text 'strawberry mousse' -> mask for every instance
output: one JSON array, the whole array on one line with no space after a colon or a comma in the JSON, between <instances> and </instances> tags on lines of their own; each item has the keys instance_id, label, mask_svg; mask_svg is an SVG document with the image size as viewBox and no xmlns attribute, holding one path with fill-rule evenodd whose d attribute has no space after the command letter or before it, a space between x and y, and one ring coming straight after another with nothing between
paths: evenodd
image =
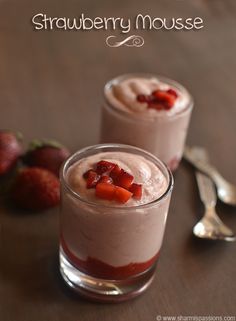
<instances>
[{"instance_id":1,"label":"text 'strawberry mousse'","mask_svg":"<svg viewBox=\"0 0 236 321\"><path fill-rule=\"evenodd\" d=\"M172 175L163 163L151 154L135 147L124 145L108 144L104 145L98 145L84 149L73 155L65 164L61 174L62 189L61 194L61 232L60 263L62 276L68 284L82 294L95 299L106 301L119 301L133 297L144 291L152 281L162 242L173 184Z\"/></svg>"},{"instance_id":2,"label":"text 'strawberry mousse'","mask_svg":"<svg viewBox=\"0 0 236 321\"><path fill-rule=\"evenodd\" d=\"M136 146L144 149L154 154L170 167L171 171L177 168L182 156L193 103L193 101L188 91L182 86L176 82L163 77L153 75L139 74L128 74L116 78L107 83L104 90L106 103L105 101L102 112L101 143L123 143Z\"/></svg>"}]
</instances>

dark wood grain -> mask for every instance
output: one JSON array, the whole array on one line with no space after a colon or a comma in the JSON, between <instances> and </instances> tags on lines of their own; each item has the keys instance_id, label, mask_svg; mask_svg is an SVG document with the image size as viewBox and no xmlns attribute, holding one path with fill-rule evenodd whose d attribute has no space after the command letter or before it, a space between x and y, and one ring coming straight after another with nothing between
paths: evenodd
<instances>
[{"instance_id":1,"label":"dark wood grain","mask_svg":"<svg viewBox=\"0 0 236 321\"><path fill-rule=\"evenodd\" d=\"M0 0L0 128L8 128L22 131L26 142L36 137L56 138L74 151L84 146L98 142L100 107L102 100L102 89L105 82L116 75L128 72L151 72L165 75L182 83L191 91L196 101L188 138L189 144L197 144L207 147L215 164L227 178L236 183L235 159L236 153L235 127L236 117L236 59L236 4L234 0L190 0L186 1L160 0L140 2L130 0L108 1L69 0L62 2L54 0L16 0L8 1ZM104 305L88 302L71 293L63 284L59 276L57 256L58 248L58 209L27 215L2 202L0 213L0 321L29 321L42 320L63 321L81 320L85 321L110 320L154 321L157 315L236 315L236 289L235 275L236 267L235 244L210 243L194 239L190 230L203 212L191 167L183 162L175 177L175 185L162 253L154 283L144 295L132 301L116 305ZM199 32L144 32L145 44L142 48L110 48L105 45L106 32L34 32L30 22L32 15L42 11L50 15L74 16L83 12L91 16L134 16L138 13L148 13L155 16L202 16L206 26ZM218 211L227 224L236 230L236 209L219 204Z\"/></svg>"}]
</instances>

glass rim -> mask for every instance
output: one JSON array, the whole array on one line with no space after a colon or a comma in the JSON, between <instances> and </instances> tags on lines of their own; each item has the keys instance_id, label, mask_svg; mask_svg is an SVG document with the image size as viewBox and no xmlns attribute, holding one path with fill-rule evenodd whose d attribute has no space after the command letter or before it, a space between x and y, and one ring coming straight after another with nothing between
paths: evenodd
<instances>
[{"instance_id":1,"label":"glass rim","mask_svg":"<svg viewBox=\"0 0 236 321\"><path fill-rule=\"evenodd\" d=\"M74 198L78 199L84 203L91 206L100 208L109 209L113 209L117 210L128 211L134 209L143 209L148 207L153 206L160 202L168 196L171 192L173 188L174 184L174 179L172 173L168 167L162 161L152 154L144 150L131 145L107 143L108 144L98 144L86 147L79 150L66 159L61 167L60 172L60 181L66 189ZM66 176L66 172L69 167L70 162L76 157L81 154L93 150L99 150L105 148L121 148L132 149L147 156L153 160L153 162L163 167L166 171L168 182L167 188L162 194L162 195L155 199L147 203L131 206L112 206L94 202L85 199L71 187L67 181ZM161 170L161 168L157 167Z\"/></svg>"},{"instance_id":2,"label":"glass rim","mask_svg":"<svg viewBox=\"0 0 236 321\"><path fill-rule=\"evenodd\" d=\"M128 74L123 74L113 78L107 82L106 83L104 87L103 94L105 101L110 108L114 111L124 116L128 116L133 119L143 121L149 121L153 122L153 117L143 116L141 117L134 114L118 108L109 101L106 94L108 90L112 85L121 81L121 80L130 78L134 76L137 77L153 78L159 79L165 83L169 84L173 84L176 88L188 95L189 101L188 99L187 105L184 109L177 113L172 115L166 116L161 115L159 116L155 116L155 120L162 120L177 118L183 116L184 114L192 111L194 104L194 100L192 96L188 90L182 85L178 82L174 80L167 77L156 74L148 73L126 73Z\"/></svg>"}]
</instances>

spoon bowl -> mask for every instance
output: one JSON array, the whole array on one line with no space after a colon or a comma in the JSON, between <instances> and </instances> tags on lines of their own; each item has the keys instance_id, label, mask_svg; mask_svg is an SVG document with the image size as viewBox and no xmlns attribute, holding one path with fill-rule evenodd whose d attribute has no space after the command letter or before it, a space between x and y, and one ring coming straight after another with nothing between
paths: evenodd
<instances>
[{"instance_id":1,"label":"spoon bowl","mask_svg":"<svg viewBox=\"0 0 236 321\"><path fill-rule=\"evenodd\" d=\"M227 227L220 219L216 214L215 212L213 215L206 214L194 227L193 230L194 235L200 238L214 240L235 241L235 236L232 230Z\"/></svg>"},{"instance_id":2,"label":"spoon bowl","mask_svg":"<svg viewBox=\"0 0 236 321\"><path fill-rule=\"evenodd\" d=\"M232 206L236 206L236 186L227 181L217 170L214 166L212 166L209 162L207 151L203 148L199 147L186 147L184 153L184 158L188 161L193 165L199 170L207 175L211 178L215 185L217 190L217 195L220 200L225 203Z\"/></svg>"},{"instance_id":3,"label":"spoon bowl","mask_svg":"<svg viewBox=\"0 0 236 321\"><path fill-rule=\"evenodd\" d=\"M236 206L236 187L230 183L221 178L221 182L218 182L218 184L216 179L215 178L215 182L217 189L217 194L219 199L223 202L230 205L235 206Z\"/></svg>"},{"instance_id":4,"label":"spoon bowl","mask_svg":"<svg viewBox=\"0 0 236 321\"><path fill-rule=\"evenodd\" d=\"M194 235L198 237L208 239L214 240L235 241L235 236L233 231L224 224L219 217L216 212L216 203L217 203L215 186L210 178L206 175L202 173L197 171L196 174L197 183L199 188L200 197L203 203L205 208L205 212L203 218L194 226L193 231Z\"/></svg>"}]
</instances>

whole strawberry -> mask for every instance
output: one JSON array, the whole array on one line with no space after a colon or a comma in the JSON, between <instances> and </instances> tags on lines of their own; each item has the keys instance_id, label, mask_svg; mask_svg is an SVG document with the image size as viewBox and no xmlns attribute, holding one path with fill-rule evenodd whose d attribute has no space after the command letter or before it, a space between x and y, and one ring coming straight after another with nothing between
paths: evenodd
<instances>
[{"instance_id":1,"label":"whole strawberry","mask_svg":"<svg viewBox=\"0 0 236 321\"><path fill-rule=\"evenodd\" d=\"M31 143L29 150L26 154L23 159L25 163L29 166L33 166L40 167L44 168L52 172L59 177L59 173L61 165L64 161L64 160L68 158L70 154L68 150L63 146L56 142L48 141L49 142L39 141L35 141Z\"/></svg>"},{"instance_id":2,"label":"whole strawberry","mask_svg":"<svg viewBox=\"0 0 236 321\"><path fill-rule=\"evenodd\" d=\"M45 169L34 167L28 167L30 168L25 168L20 171L13 186L12 193L12 198L17 205L22 208L26 209L35 210L39 210L48 208L53 207L59 204L60 198L60 185L59 180L54 174L49 171Z\"/></svg>"},{"instance_id":3,"label":"whole strawberry","mask_svg":"<svg viewBox=\"0 0 236 321\"><path fill-rule=\"evenodd\" d=\"M0 133L0 176L1 176L9 172L14 166L21 155L23 149L18 137L15 133L8 131L1 130Z\"/></svg>"}]
</instances>

